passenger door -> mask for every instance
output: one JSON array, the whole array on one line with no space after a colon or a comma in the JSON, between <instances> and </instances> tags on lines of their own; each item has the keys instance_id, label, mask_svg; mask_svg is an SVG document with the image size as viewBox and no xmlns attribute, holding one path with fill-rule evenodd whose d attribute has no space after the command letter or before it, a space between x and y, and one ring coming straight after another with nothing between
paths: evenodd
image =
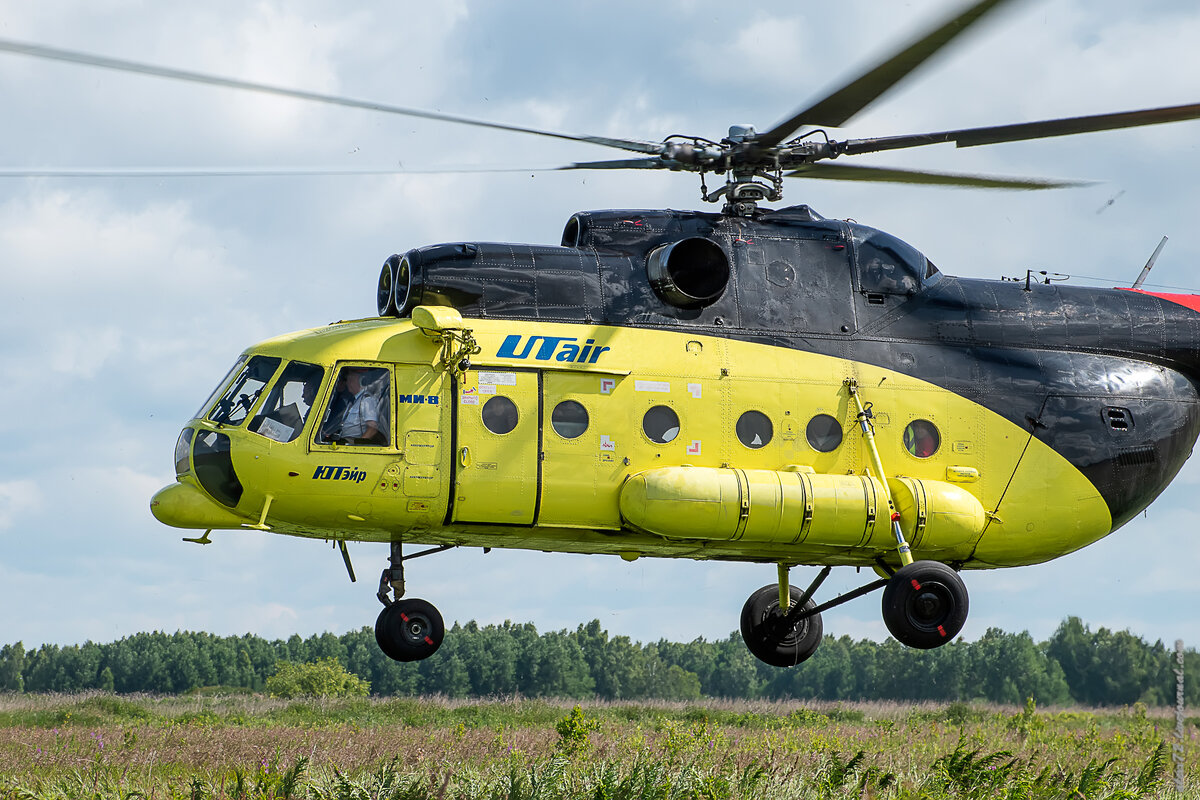
<instances>
[{"instance_id":1,"label":"passenger door","mask_svg":"<svg viewBox=\"0 0 1200 800\"><path fill-rule=\"evenodd\" d=\"M498 524L532 525L536 521L541 479L540 468L541 432L540 419L541 373L535 370L489 370L469 369L455 380L455 431L453 521Z\"/></svg>"},{"instance_id":2,"label":"passenger door","mask_svg":"<svg viewBox=\"0 0 1200 800\"><path fill-rule=\"evenodd\" d=\"M617 455L618 441L622 444L622 455L631 452L630 414L626 406L612 398L620 379L610 374L546 371L543 376L542 433L542 486L538 524L559 527L615 530L620 528L619 491L626 469L623 459Z\"/></svg>"}]
</instances>

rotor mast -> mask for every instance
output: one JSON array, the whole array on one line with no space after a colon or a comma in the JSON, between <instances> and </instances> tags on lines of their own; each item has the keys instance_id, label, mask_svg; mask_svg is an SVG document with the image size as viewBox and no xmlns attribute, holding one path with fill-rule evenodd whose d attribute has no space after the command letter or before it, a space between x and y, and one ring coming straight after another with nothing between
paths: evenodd
<instances>
[{"instance_id":1,"label":"rotor mast","mask_svg":"<svg viewBox=\"0 0 1200 800\"><path fill-rule=\"evenodd\" d=\"M749 217L757 212L757 203L761 201L777 201L782 198L783 178L778 158L771 159L774 163L769 167L752 159L740 157L743 152L752 153L755 149L754 144L758 135L753 125L730 125L728 136L722 143L732 149L728 162L725 185L710 193L704 184L702 171L702 199L706 202L715 202L722 197L727 198L722 212L729 215ZM769 185L756 179L770 181Z\"/></svg>"}]
</instances>

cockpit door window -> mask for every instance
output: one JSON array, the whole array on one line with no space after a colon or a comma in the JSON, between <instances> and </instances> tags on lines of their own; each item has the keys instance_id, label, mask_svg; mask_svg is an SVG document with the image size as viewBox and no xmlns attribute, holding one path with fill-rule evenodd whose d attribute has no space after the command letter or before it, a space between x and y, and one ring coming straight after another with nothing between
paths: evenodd
<instances>
[{"instance_id":1,"label":"cockpit door window","mask_svg":"<svg viewBox=\"0 0 1200 800\"><path fill-rule=\"evenodd\" d=\"M269 382L281 363L281 359L277 357L255 356L248 360L209 415L208 419L215 423L234 426L240 425L257 402L265 385Z\"/></svg>"},{"instance_id":2,"label":"cockpit door window","mask_svg":"<svg viewBox=\"0 0 1200 800\"><path fill-rule=\"evenodd\" d=\"M318 444L339 444L363 446L390 446L391 415L390 406L391 393L389 369L352 365L343 367L340 371L315 439Z\"/></svg>"},{"instance_id":3,"label":"cockpit door window","mask_svg":"<svg viewBox=\"0 0 1200 800\"><path fill-rule=\"evenodd\" d=\"M324 376L324 370L316 365L295 361L287 365L249 426L249 430L281 443L291 442L298 437L308 417Z\"/></svg>"}]
</instances>

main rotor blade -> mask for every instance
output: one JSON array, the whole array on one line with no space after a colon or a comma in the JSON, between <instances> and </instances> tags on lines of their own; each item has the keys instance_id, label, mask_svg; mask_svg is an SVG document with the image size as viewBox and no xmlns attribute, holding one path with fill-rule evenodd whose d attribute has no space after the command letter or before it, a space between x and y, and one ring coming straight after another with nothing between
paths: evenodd
<instances>
[{"instance_id":1,"label":"main rotor blade","mask_svg":"<svg viewBox=\"0 0 1200 800\"><path fill-rule=\"evenodd\" d=\"M1011 0L981 0L956 15L858 77L809 106L800 110L757 137L757 142L765 148L777 145L805 125L840 127L890 89L923 63L965 31L990 11Z\"/></svg>"},{"instance_id":2,"label":"main rotor blade","mask_svg":"<svg viewBox=\"0 0 1200 800\"><path fill-rule=\"evenodd\" d=\"M1166 123L1200 118L1200 103L1178 106L1013 124L938 132L846 141L841 152L847 155L915 147L953 141L957 147L968 147L999 143L1028 140Z\"/></svg>"},{"instance_id":3,"label":"main rotor blade","mask_svg":"<svg viewBox=\"0 0 1200 800\"><path fill-rule=\"evenodd\" d=\"M433 112L350 98L292 89L253 82L158 66L4 39L0 39L0 51L65 62L183 81L243 90L328 104L492 129L509 131L582 142L643 153L659 153L661 144L633 140L585 135L575 135Z\"/></svg>"},{"instance_id":4,"label":"main rotor blade","mask_svg":"<svg viewBox=\"0 0 1200 800\"><path fill-rule=\"evenodd\" d=\"M194 168L0 168L0 178L164 178L338 176L417 175L544 172L572 167L460 167L419 169L393 168L226 168L222 167Z\"/></svg>"},{"instance_id":5,"label":"main rotor blade","mask_svg":"<svg viewBox=\"0 0 1200 800\"><path fill-rule=\"evenodd\" d=\"M667 168L671 165L659 158L648 158L644 159L634 159L582 162L576 162L553 169L559 170L603 170L626 169L656 169Z\"/></svg>"},{"instance_id":6,"label":"main rotor blade","mask_svg":"<svg viewBox=\"0 0 1200 800\"><path fill-rule=\"evenodd\" d=\"M859 165L837 164L820 162L804 165L785 174L785 177L796 177L817 179L954 186L972 188L1018 190L1036 190L1062 188L1090 185L1089 181L1076 181L1012 178L971 174L951 173Z\"/></svg>"}]
</instances>

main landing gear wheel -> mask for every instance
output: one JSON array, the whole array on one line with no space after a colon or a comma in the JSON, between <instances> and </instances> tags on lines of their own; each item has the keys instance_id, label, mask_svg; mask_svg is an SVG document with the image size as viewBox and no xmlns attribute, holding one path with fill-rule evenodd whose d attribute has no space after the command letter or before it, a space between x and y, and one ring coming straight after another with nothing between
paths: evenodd
<instances>
[{"instance_id":1,"label":"main landing gear wheel","mask_svg":"<svg viewBox=\"0 0 1200 800\"><path fill-rule=\"evenodd\" d=\"M939 562L925 560L914 562L899 569L889 580L884 589L882 601L882 615L887 628L898 641L910 647L922 649L936 648L952 640L961 630L967 618L969 604L967 590L961 578L953 569Z\"/></svg>"},{"instance_id":2,"label":"main landing gear wheel","mask_svg":"<svg viewBox=\"0 0 1200 800\"><path fill-rule=\"evenodd\" d=\"M743 640L752 654L765 663L779 667L789 667L802 663L814 654L822 640L823 627L820 615L816 614L789 625L780 606L778 584L770 584L753 593L746 602L741 613L740 627ZM789 586L793 609L804 593L796 587ZM810 599L805 605L805 609L816 607Z\"/></svg>"},{"instance_id":3,"label":"main landing gear wheel","mask_svg":"<svg viewBox=\"0 0 1200 800\"><path fill-rule=\"evenodd\" d=\"M424 659L436 652L444 638L444 621L439 611L429 602L415 598L399 599L383 609L377 619L375 630L376 640L384 654L396 661L406 662Z\"/></svg>"},{"instance_id":4,"label":"main landing gear wheel","mask_svg":"<svg viewBox=\"0 0 1200 800\"><path fill-rule=\"evenodd\" d=\"M383 653L394 660L405 662L421 660L434 654L442 643L445 631L443 617L432 604L424 600L413 598L405 598L404 561L443 552L456 545L436 546L407 556L403 555L403 542L390 542L389 566L382 570L376 597L384 606L376 621L375 631L377 643Z\"/></svg>"}]
</instances>

